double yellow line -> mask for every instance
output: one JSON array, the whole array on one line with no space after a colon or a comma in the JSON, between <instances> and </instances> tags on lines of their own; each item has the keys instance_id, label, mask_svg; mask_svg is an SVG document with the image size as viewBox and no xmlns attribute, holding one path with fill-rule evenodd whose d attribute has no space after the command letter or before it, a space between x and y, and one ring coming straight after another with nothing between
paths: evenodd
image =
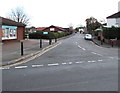
<instances>
[{"instance_id":1,"label":"double yellow line","mask_svg":"<svg viewBox=\"0 0 120 93\"><path fill-rule=\"evenodd\" d=\"M45 48L40 51L39 51L36 53L34 53L36 54L26 59L22 60L18 62L15 62L15 63L3 66L0 67L0 69L7 68L18 65L29 62L30 61L38 57L39 57L48 51L56 47L62 43L60 42L58 42Z\"/></svg>"}]
</instances>

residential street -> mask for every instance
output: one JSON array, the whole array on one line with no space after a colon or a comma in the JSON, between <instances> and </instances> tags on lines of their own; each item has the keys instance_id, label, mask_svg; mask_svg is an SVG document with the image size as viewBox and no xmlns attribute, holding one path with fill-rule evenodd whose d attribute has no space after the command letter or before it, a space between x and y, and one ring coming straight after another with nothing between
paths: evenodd
<instances>
[{"instance_id":1,"label":"residential street","mask_svg":"<svg viewBox=\"0 0 120 93\"><path fill-rule=\"evenodd\" d=\"M117 91L118 89L118 49L116 48L105 48L95 45L92 41L86 40L84 40L83 35L78 33L68 38L60 40L61 44L56 47L45 53L39 57L26 63L8 68L9 69L4 69L2 70L3 76L2 75L3 87L3 91Z\"/></svg>"}]
</instances>

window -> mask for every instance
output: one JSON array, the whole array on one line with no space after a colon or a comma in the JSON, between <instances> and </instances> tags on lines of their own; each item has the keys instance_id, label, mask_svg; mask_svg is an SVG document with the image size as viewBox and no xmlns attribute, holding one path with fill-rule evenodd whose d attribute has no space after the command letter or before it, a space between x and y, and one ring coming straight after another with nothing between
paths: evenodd
<instances>
[{"instance_id":1,"label":"window","mask_svg":"<svg viewBox=\"0 0 120 93\"><path fill-rule=\"evenodd\" d=\"M17 39L17 26L7 26L3 25L2 28L2 40L11 39Z\"/></svg>"},{"instance_id":2,"label":"window","mask_svg":"<svg viewBox=\"0 0 120 93\"><path fill-rule=\"evenodd\" d=\"M50 31L55 31L55 28L50 28Z\"/></svg>"}]
</instances>

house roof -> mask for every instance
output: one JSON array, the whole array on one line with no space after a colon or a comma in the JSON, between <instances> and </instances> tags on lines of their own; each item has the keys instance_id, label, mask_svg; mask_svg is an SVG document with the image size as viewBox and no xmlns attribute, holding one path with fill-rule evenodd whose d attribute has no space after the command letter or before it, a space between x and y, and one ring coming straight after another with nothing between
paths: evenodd
<instances>
[{"instance_id":1,"label":"house roof","mask_svg":"<svg viewBox=\"0 0 120 93\"><path fill-rule=\"evenodd\" d=\"M64 28L56 26L53 26L63 31L66 30Z\"/></svg>"},{"instance_id":2,"label":"house roof","mask_svg":"<svg viewBox=\"0 0 120 93\"><path fill-rule=\"evenodd\" d=\"M50 26L45 28L44 30L45 30L52 27L58 28L58 29L62 31L66 30L61 27L56 26L52 25Z\"/></svg>"},{"instance_id":3,"label":"house roof","mask_svg":"<svg viewBox=\"0 0 120 93\"><path fill-rule=\"evenodd\" d=\"M110 18L120 18L120 11L107 17L107 19Z\"/></svg>"},{"instance_id":4,"label":"house roof","mask_svg":"<svg viewBox=\"0 0 120 93\"><path fill-rule=\"evenodd\" d=\"M52 25L48 27L40 27L36 28L36 31L43 31L49 28L53 27L59 29L61 31L65 31L65 29L64 28Z\"/></svg>"},{"instance_id":5,"label":"house roof","mask_svg":"<svg viewBox=\"0 0 120 93\"><path fill-rule=\"evenodd\" d=\"M37 30L35 31L42 31L47 27L39 27L35 29Z\"/></svg>"},{"instance_id":6,"label":"house roof","mask_svg":"<svg viewBox=\"0 0 120 93\"><path fill-rule=\"evenodd\" d=\"M2 25L15 26L24 26L22 27L27 26L25 24L17 22L14 21L6 18L0 17L1 22L2 20Z\"/></svg>"}]
</instances>

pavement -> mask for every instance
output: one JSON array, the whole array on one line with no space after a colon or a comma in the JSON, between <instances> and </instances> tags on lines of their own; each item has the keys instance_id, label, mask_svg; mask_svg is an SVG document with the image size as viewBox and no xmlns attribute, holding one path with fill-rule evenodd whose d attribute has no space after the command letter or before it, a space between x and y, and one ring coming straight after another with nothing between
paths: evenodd
<instances>
[{"instance_id":1,"label":"pavement","mask_svg":"<svg viewBox=\"0 0 120 93\"><path fill-rule=\"evenodd\" d=\"M24 40L23 45L23 56L21 56L21 46L20 48L21 43L18 41L8 42L2 43L2 64L1 64L2 66L10 64L21 61L22 60L23 60L32 56L43 50L49 46L50 46L49 44L49 40L42 40L42 48L40 48L40 42L39 40L31 39L26 39L28 40ZM52 41L52 45L56 44L54 43L56 42Z\"/></svg>"},{"instance_id":2,"label":"pavement","mask_svg":"<svg viewBox=\"0 0 120 93\"><path fill-rule=\"evenodd\" d=\"M119 48L119 46L115 45L111 46L113 45L105 43L103 42L101 45L101 41L95 38L91 41L94 41L92 42L99 46L106 48Z\"/></svg>"},{"instance_id":3,"label":"pavement","mask_svg":"<svg viewBox=\"0 0 120 93\"><path fill-rule=\"evenodd\" d=\"M55 40L52 40L52 44L50 46L49 44L49 40L42 40L42 48L40 48L40 40L38 39L26 39L25 41L24 39L23 46L23 54L25 54L21 56L21 45L20 41L15 41L5 42L1 44L2 48L0 48L1 49L3 50L1 52L2 56L2 63L0 63L0 66L4 66L9 65L16 63L20 63L19 62L29 58L40 53L41 52L45 51L45 50L54 46L58 44L60 42L55 43ZM70 35L65 37L63 37L58 39L58 41L64 39L65 39L73 35L75 34Z\"/></svg>"}]
</instances>

